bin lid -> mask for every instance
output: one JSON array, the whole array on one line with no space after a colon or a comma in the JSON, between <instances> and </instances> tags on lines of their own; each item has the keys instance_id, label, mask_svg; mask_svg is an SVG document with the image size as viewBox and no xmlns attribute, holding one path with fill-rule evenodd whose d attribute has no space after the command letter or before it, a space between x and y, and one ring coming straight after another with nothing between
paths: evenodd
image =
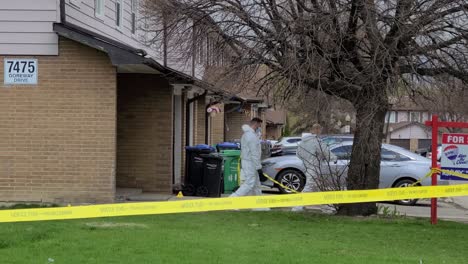
<instances>
[{"instance_id":1,"label":"bin lid","mask_svg":"<svg viewBox=\"0 0 468 264\"><path fill-rule=\"evenodd\" d=\"M208 145L204 144L198 144L200 145L190 146L185 147L186 150L190 150L194 151L192 150L199 151L210 151L214 152L215 150L214 148Z\"/></svg>"},{"instance_id":2,"label":"bin lid","mask_svg":"<svg viewBox=\"0 0 468 264\"><path fill-rule=\"evenodd\" d=\"M241 153L241 151L239 150L222 150L221 153L222 156L229 156L236 157L240 157Z\"/></svg>"},{"instance_id":3,"label":"bin lid","mask_svg":"<svg viewBox=\"0 0 468 264\"><path fill-rule=\"evenodd\" d=\"M237 148L239 147L238 144L230 142L225 142L217 144L218 147L225 148Z\"/></svg>"}]
</instances>

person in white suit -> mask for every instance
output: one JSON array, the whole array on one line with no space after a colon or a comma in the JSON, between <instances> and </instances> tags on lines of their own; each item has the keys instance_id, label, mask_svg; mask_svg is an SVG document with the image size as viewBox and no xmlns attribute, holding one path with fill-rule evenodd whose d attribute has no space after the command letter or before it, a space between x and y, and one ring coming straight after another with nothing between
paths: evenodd
<instances>
[{"instance_id":1,"label":"person in white suit","mask_svg":"<svg viewBox=\"0 0 468 264\"><path fill-rule=\"evenodd\" d=\"M262 195L259 175L263 175L261 163L261 144L258 135L263 121L259 118L253 118L248 124L242 126L243 134L241 140L241 167L240 176L244 181L239 188L230 196L232 197L252 195Z\"/></svg>"},{"instance_id":2,"label":"person in white suit","mask_svg":"<svg viewBox=\"0 0 468 264\"><path fill-rule=\"evenodd\" d=\"M328 149L328 145L321 141L319 137L322 131L322 126L318 124L314 124L311 129L311 133L303 133L301 142L298 145L297 153L297 157L302 161L306 170L306 182L304 187L302 191L303 193L320 191L316 181L320 175L317 175L320 171L319 167L325 162L334 161L338 158ZM293 211L302 211L304 208L301 206L292 208ZM327 205L321 207L323 211L328 211L332 208Z\"/></svg>"}]
</instances>

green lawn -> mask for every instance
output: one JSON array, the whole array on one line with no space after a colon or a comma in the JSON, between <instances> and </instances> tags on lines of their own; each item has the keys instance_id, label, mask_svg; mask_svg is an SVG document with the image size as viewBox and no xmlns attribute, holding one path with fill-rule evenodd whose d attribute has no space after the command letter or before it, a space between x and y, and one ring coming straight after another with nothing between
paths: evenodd
<instances>
[{"instance_id":1,"label":"green lawn","mask_svg":"<svg viewBox=\"0 0 468 264\"><path fill-rule=\"evenodd\" d=\"M427 220L401 219L349 218L317 215L310 213L293 213L281 211L270 212L227 212L110 218L63 221L0 224L0 263L46 263L67 264L78 263L82 264L95 263L173 263L177 264L188 263L339 263L431 263L464 264L468 263L468 225L448 222L442 222L436 226L431 226Z\"/></svg>"}]
</instances>

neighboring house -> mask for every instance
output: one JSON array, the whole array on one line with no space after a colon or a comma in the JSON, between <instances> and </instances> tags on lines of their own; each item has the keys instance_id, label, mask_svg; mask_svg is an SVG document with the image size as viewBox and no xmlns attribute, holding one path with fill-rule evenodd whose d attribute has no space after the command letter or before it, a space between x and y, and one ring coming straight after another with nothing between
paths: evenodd
<instances>
[{"instance_id":1,"label":"neighboring house","mask_svg":"<svg viewBox=\"0 0 468 264\"><path fill-rule=\"evenodd\" d=\"M229 141L240 140L243 133L242 125L247 124L252 118L257 117L262 118L260 119L265 120L265 111L267 106L262 103L264 99L259 99L253 98L249 99L247 98L243 98L242 101L231 101L225 105L226 112L225 113L225 141ZM266 122L263 122L262 132L263 132L262 138L264 137L266 128Z\"/></svg>"},{"instance_id":2,"label":"neighboring house","mask_svg":"<svg viewBox=\"0 0 468 264\"><path fill-rule=\"evenodd\" d=\"M286 117L287 113L285 110L279 109L278 110L272 109L268 109L266 112L265 116L266 120L266 139L277 140L281 138L282 137L283 129L286 123Z\"/></svg>"},{"instance_id":3,"label":"neighboring house","mask_svg":"<svg viewBox=\"0 0 468 264\"><path fill-rule=\"evenodd\" d=\"M397 103L392 106L392 110L387 113L385 120L385 122L390 124L404 122L416 122L423 123L430 119L430 111L419 105L414 103L409 97L404 97L399 99Z\"/></svg>"},{"instance_id":4,"label":"neighboring house","mask_svg":"<svg viewBox=\"0 0 468 264\"><path fill-rule=\"evenodd\" d=\"M142 34L138 29L138 3L134 0L18 0L14 1L3 1L0 7L0 104L0 200L67 203L114 202L117 188L137 188L145 191L171 193L174 185L179 185L183 179L184 163L184 146L217 141L224 136L224 121L221 115L209 115L207 108L232 96L190 76L169 68L156 60L158 50L149 49L140 38ZM28 80L34 84L7 84L16 77L9 74L26 70L12 64L13 59L21 59L38 80ZM22 82L21 78L12 81Z\"/></svg>"},{"instance_id":5,"label":"neighboring house","mask_svg":"<svg viewBox=\"0 0 468 264\"><path fill-rule=\"evenodd\" d=\"M388 128L388 134L386 137L386 142L395 145L414 151L420 148L425 148L430 146L431 142L431 129L422 123L416 122L401 122L390 124Z\"/></svg>"},{"instance_id":6,"label":"neighboring house","mask_svg":"<svg viewBox=\"0 0 468 264\"><path fill-rule=\"evenodd\" d=\"M431 130L429 127L425 126L425 122L431 120L432 113L420 105L416 104L410 99L407 97L402 97L397 103L393 105L392 110L387 113L385 121L384 134L385 134L386 142L406 148L412 151L423 148L427 148L430 146L432 137ZM439 132L439 142L441 134L449 131L445 129L441 129ZM443 116L444 115L438 117L444 121L451 121Z\"/></svg>"},{"instance_id":7,"label":"neighboring house","mask_svg":"<svg viewBox=\"0 0 468 264\"><path fill-rule=\"evenodd\" d=\"M423 124L424 122L430 119L430 112L421 106L416 104L408 97L404 97L399 99L397 103L392 106L392 110L388 112L385 118L385 125L384 130L386 142L391 144L400 146L415 152L419 148L429 147L431 140L431 130Z\"/></svg>"}]
</instances>

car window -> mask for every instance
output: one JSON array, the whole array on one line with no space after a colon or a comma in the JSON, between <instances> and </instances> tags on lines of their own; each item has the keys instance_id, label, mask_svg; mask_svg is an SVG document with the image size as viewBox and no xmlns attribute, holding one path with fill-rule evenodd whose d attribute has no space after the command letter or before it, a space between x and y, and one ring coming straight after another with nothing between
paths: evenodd
<instances>
[{"instance_id":1,"label":"car window","mask_svg":"<svg viewBox=\"0 0 468 264\"><path fill-rule=\"evenodd\" d=\"M322 141L323 142L328 145L330 145L338 143L338 140L336 138L332 138L328 137L330 138L323 138Z\"/></svg>"},{"instance_id":2,"label":"car window","mask_svg":"<svg viewBox=\"0 0 468 264\"><path fill-rule=\"evenodd\" d=\"M382 148L381 155L381 160L384 161L406 161L411 160L409 157L405 156L393 151L389 150L385 148Z\"/></svg>"},{"instance_id":3,"label":"car window","mask_svg":"<svg viewBox=\"0 0 468 264\"><path fill-rule=\"evenodd\" d=\"M291 138L293 139L288 139L287 142L290 143L295 143L301 141L301 139L299 138Z\"/></svg>"},{"instance_id":4,"label":"car window","mask_svg":"<svg viewBox=\"0 0 468 264\"><path fill-rule=\"evenodd\" d=\"M340 160L349 160L351 156L352 148L352 146L350 145L345 145L347 146L343 146L332 149L331 152Z\"/></svg>"}]
</instances>

